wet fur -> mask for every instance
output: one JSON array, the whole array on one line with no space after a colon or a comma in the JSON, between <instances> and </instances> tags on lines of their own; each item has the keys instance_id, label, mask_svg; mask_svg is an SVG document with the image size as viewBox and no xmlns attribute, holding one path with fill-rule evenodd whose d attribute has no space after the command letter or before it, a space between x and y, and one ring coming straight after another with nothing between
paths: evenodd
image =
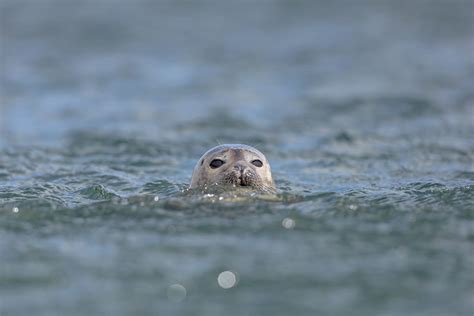
<instances>
[{"instance_id":1,"label":"wet fur","mask_svg":"<svg viewBox=\"0 0 474 316\"><path fill-rule=\"evenodd\" d=\"M260 177L254 171L250 169L246 169L242 174L238 171L233 170L225 173L222 178L225 183L230 184L245 186L254 186L258 184L260 182L262 182Z\"/></svg>"},{"instance_id":2,"label":"wet fur","mask_svg":"<svg viewBox=\"0 0 474 316\"><path fill-rule=\"evenodd\" d=\"M223 174L221 181L224 184L239 186L244 187L250 187L258 191L270 193L274 193L275 192L274 188L264 185L262 180L258 174L254 170L250 169L245 169L243 174L235 170L231 170Z\"/></svg>"},{"instance_id":3,"label":"wet fur","mask_svg":"<svg viewBox=\"0 0 474 316\"><path fill-rule=\"evenodd\" d=\"M236 188L248 189L252 191L259 191L265 193L276 193L276 189L270 173L270 167L266 158L263 154L254 148L246 145L236 144L231 145L221 145L211 149L203 155L196 165L191 181L191 188L201 187L205 188L210 185L216 185L226 187L228 186ZM227 150L237 151L237 156L233 154L228 166L224 166L216 172L208 171L208 167L203 165L205 161L208 165L211 159L208 157L220 151L225 151ZM261 171L256 169L249 161L243 160L242 152L250 152L263 161L268 169L269 177L260 175ZM235 166L235 160L239 163Z\"/></svg>"}]
</instances>

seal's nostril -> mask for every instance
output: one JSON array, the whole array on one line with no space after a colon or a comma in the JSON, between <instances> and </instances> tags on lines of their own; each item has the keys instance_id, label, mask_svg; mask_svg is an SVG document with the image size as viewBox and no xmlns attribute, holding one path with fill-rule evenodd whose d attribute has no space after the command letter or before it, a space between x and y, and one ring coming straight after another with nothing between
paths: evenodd
<instances>
[{"instance_id":1,"label":"seal's nostril","mask_svg":"<svg viewBox=\"0 0 474 316\"><path fill-rule=\"evenodd\" d=\"M236 164L234 167L234 169L239 171L243 172L245 168L246 167L240 164Z\"/></svg>"}]
</instances>

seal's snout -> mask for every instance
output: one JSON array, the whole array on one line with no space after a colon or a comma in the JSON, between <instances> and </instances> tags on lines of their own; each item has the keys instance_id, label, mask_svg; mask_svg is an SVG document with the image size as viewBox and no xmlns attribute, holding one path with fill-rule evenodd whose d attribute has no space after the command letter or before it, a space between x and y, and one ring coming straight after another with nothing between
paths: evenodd
<instances>
[{"instance_id":1,"label":"seal's snout","mask_svg":"<svg viewBox=\"0 0 474 316\"><path fill-rule=\"evenodd\" d=\"M235 179L234 184L236 184L242 186L250 186L254 185L255 181L258 177L253 170L246 165L242 163L237 163L233 168L233 172Z\"/></svg>"},{"instance_id":2,"label":"seal's snout","mask_svg":"<svg viewBox=\"0 0 474 316\"><path fill-rule=\"evenodd\" d=\"M236 163L233 167L231 172L233 176L234 180L232 182L235 184L240 185L244 185L244 177L245 169L246 169L244 165L240 163Z\"/></svg>"},{"instance_id":3,"label":"seal's snout","mask_svg":"<svg viewBox=\"0 0 474 316\"><path fill-rule=\"evenodd\" d=\"M245 172L246 166L241 163L236 163L238 164L235 164L233 169L238 172L240 172L240 174L243 174Z\"/></svg>"},{"instance_id":4,"label":"seal's snout","mask_svg":"<svg viewBox=\"0 0 474 316\"><path fill-rule=\"evenodd\" d=\"M225 181L234 185L245 186L251 186L255 177L251 169L243 162L236 162L228 171L224 177Z\"/></svg>"}]
</instances>

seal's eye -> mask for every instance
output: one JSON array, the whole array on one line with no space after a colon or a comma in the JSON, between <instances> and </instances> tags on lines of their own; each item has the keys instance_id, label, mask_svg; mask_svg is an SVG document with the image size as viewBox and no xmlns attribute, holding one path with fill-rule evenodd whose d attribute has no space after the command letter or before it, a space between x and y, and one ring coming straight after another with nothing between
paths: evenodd
<instances>
[{"instance_id":1,"label":"seal's eye","mask_svg":"<svg viewBox=\"0 0 474 316\"><path fill-rule=\"evenodd\" d=\"M215 159L211 161L210 166L210 167L214 169L217 168L221 167L224 163L224 161L219 159Z\"/></svg>"},{"instance_id":2,"label":"seal's eye","mask_svg":"<svg viewBox=\"0 0 474 316\"><path fill-rule=\"evenodd\" d=\"M257 159L255 161L254 159L251 163L257 167L262 167L263 165L262 161Z\"/></svg>"}]
</instances>

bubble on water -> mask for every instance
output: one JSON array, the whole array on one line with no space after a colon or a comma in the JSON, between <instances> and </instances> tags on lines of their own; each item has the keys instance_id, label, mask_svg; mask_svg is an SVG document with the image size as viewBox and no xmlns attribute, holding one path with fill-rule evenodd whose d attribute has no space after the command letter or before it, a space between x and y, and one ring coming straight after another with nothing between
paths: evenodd
<instances>
[{"instance_id":1,"label":"bubble on water","mask_svg":"<svg viewBox=\"0 0 474 316\"><path fill-rule=\"evenodd\" d=\"M154 199L155 202L159 201L159 196L155 196Z\"/></svg>"},{"instance_id":2,"label":"bubble on water","mask_svg":"<svg viewBox=\"0 0 474 316\"><path fill-rule=\"evenodd\" d=\"M19 212L19 208L17 207L13 207L12 211L15 213L18 213Z\"/></svg>"},{"instance_id":3,"label":"bubble on water","mask_svg":"<svg viewBox=\"0 0 474 316\"><path fill-rule=\"evenodd\" d=\"M167 295L168 299L174 302L179 302L183 301L186 297L187 293L186 289L183 285L179 284L173 284L168 287L167 291Z\"/></svg>"},{"instance_id":4,"label":"bubble on water","mask_svg":"<svg viewBox=\"0 0 474 316\"><path fill-rule=\"evenodd\" d=\"M295 226L295 221L293 219L289 218L284 218L282 222L282 226L287 229L293 229Z\"/></svg>"},{"instance_id":5,"label":"bubble on water","mask_svg":"<svg viewBox=\"0 0 474 316\"><path fill-rule=\"evenodd\" d=\"M353 204L351 204L348 206L350 210L357 210L358 208L358 206Z\"/></svg>"},{"instance_id":6,"label":"bubble on water","mask_svg":"<svg viewBox=\"0 0 474 316\"><path fill-rule=\"evenodd\" d=\"M233 272L229 271L222 271L218 276L217 281L220 287L224 288L225 289L229 289L233 287L237 284L237 280L236 276Z\"/></svg>"}]
</instances>

